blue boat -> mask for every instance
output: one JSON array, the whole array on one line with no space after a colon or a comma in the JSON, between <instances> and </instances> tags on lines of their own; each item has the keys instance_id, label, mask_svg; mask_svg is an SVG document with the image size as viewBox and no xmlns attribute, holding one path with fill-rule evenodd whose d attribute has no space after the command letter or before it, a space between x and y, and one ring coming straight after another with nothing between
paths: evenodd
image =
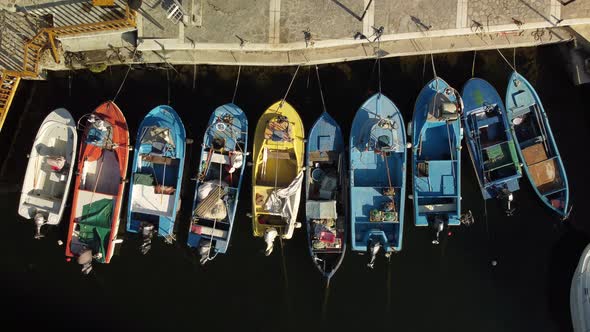
<instances>
[{"instance_id":1,"label":"blue boat","mask_svg":"<svg viewBox=\"0 0 590 332\"><path fill-rule=\"evenodd\" d=\"M512 134L516 143L517 150L524 169L534 189L545 205L565 219L569 214L569 191L567 178L564 166L555 142L548 119L539 97L529 82L517 72L513 72L508 83L506 98L506 104L508 119L510 123Z\"/></svg>"},{"instance_id":2,"label":"blue boat","mask_svg":"<svg viewBox=\"0 0 590 332\"><path fill-rule=\"evenodd\" d=\"M210 117L203 141L193 204L193 209L187 243L189 247L198 249L201 265L213 259L220 253L225 254L228 248L233 227L240 190L242 183L247 148L248 128L248 122L245 114L239 107L232 103L228 103L217 108Z\"/></svg>"},{"instance_id":3,"label":"blue boat","mask_svg":"<svg viewBox=\"0 0 590 332\"><path fill-rule=\"evenodd\" d=\"M477 78L472 78L463 87L462 96L464 107L462 119L466 138L466 143L484 199L498 198L504 200L507 205L507 213L511 215L513 210L510 206L513 197L512 193L519 189L519 180L522 175L520 164L503 102L494 87L484 80Z\"/></svg>"},{"instance_id":4,"label":"blue boat","mask_svg":"<svg viewBox=\"0 0 590 332\"><path fill-rule=\"evenodd\" d=\"M436 232L436 238L433 243L438 244L440 232L447 226L456 226L461 224L460 155L462 134L460 123L460 113L462 109L462 103L460 95L441 78L435 77L421 91L416 102L411 126L412 138L412 156L414 221L416 226L432 226Z\"/></svg>"},{"instance_id":5,"label":"blue boat","mask_svg":"<svg viewBox=\"0 0 590 332\"><path fill-rule=\"evenodd\" d=\"M406 172L406 159L407 155L405 127L401 113L394 103L381 93L377 93L368 99L358 110L353 121L350 137L350 209L352 250L358 252L369 252L370 256L369 268L373 266L378 252L383 249L386 257L402 249Z\"/></svg>"},{"instance_id":6,"label":"blue boat","mask_svg":"<svg viewBox=\"0 0 590 332\"><path fill-rule=\"evenodd\" d=\"M180 208L180 198L185 152L186 133L182 121L171 106L161 105L150 111L145 117L139 126L134 155L131 180L132 184L130 189L126 228L128 232L141 233L143 237L141 249L144 254L148 252L151 246L151 240L155 232L169 243L174 240L174 229L177 213Z\"/></svg>"},{"instance_id":7,"label":"blue boat","mask_svg":"<svg viewBox=\"0 0 590 332\"><path fill-rule=\"evenodd\" d=\"M345 220L345 207L344 181L346 176L345 163L345 149L343 137L340 127L325 110L314 124L309 134L307 143L306 154L306 219L309 249L314 264L323 276L329 280L335 273L341 264L345 255L347 234Z\"/></svg>"}]
</instances>

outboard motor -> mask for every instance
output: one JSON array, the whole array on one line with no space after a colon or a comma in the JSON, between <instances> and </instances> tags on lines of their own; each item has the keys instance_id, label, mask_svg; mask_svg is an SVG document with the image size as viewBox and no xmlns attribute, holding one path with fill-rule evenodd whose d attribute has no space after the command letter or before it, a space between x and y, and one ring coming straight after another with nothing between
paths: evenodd
<instances>
[{"instance_id":1,"label":"outboard motor","mask_svg":"<svg viewBox=\"0 0 590 332\"><path fill-rule=\"evenodd\" d=\"M203 238L200 242L198 252L199 250L200 259L199 261L202 267L208 260L210 260L213 258L210 258L210 254L212 247L212 242L208 240L203 240Z\"/></svg>"},{"instance_id":2,"label":"outboard motor","mask_svg":"<svg viewBox=\"0 0 590 332\"><path fill-rule=\"evenodd\" d=\"M432 244L434 244L438 245L440 242L440 233L445 230L446 223L444 219L443 219L439 216L435 216L432 225L436 233L436 237L432 242Z\"/></svg>"},{"instance_id":3,"label":"outboard motor","mask_svg":"<svg viewBox=\"0 0 590 332\"><path fill-rule=\"evenodd\" d=\"M272 252L274 247L274 241L275 239L278 235L278 231L274 228L267 228L267 229L264 234L264 241L266 242L267 246L265 252L265 256L269 256Z\"/></svg>"},{"instance_id":4,"label":"outboard motor","mask_svg":"<svg viewBox=\"0 0 590 332\"><path fill-rule=\"evenodd\" d=\"M44 216L40 213L36 213L34 217L34 221L36 228L36 233L34 237L36 239L40 239L44 237L45 236L41 234L41 228L45 223L46 221Z\"/></svg>"},{"instance_id":5,"label":"outboard motor","mask_svg":"<svg viewBox=\"0 0 590 332\"><path fill-rule=\"evenodd\" d=\"M371 241L371 243L368 247L368 250L371 256L370 259L369 264L368 262L367 266L372 269L374 266L375 261L378 253L382 246L381 242L378 241L376 242Z\"/></svg>"},{"instance_id":6,"label":"outboard motor","mask_svg":"<svg viewBox=\"0 0 590 332\"><path fill-rule=\"evenodd\" d=\"M89 249L84 249L80 254L77 259L78 264L82 265L82 267L81 272L86 275L88 275L92 270L92 262L93 258L92 251Z\"/></svg>"},{"instance_id":7,"label":"outboard motor","mask_svg":"<svg viewBox=\"0 0 590 332\"><path fill-rule=\"evenodd\" d=\"M507 188L503 188L498 195L498 198L502 200L506 204L505 211L507 215L508 216L512 216L515 210L515 208L511 207L511 203L514 199L512 192L510 192Z\"/></svg>"},{"instance_id":8,"label":"outboard motor","mask_svg":"<svg viewBox=\"0 0 590 332\"><path fill-rule=\"evenodd\" d=\"M154 225L150 223L142 223L141 228L141 232L143 240L143 241L140 247L140 250L143 255L147 254L151 248L151 245L154 232Z\"/></svg>"}]
</instances>

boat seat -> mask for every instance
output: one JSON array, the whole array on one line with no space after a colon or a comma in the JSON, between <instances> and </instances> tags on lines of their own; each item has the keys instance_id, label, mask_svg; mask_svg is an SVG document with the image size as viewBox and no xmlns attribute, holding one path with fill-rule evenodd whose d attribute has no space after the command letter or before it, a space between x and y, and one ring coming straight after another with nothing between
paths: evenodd
<instances>
[{"instance_id":1,"label":"boat seat","mask_svg":"<svg viewBox=\"0 0 590 332\"><path fill-rule=\"evenodd\" d=\"M530 104L532 105L523 106L512 108L512 118L515 118L530 112L532 106L537 105L535 104Z\"/></svg>"},{"instance_id":2,"label":"boat seat","mask_svg":"<svg viewBox=\"0 0 590 332\"><path fill-rule=\"evenodd\" d=\"M477 121L478 128L480 128L494 124L500 122L499 117L495 116L494 117L486 118L480 120L479 118Z\"/></svg>"},{"instance_id":3,"label":"boat seat","mask_svg":"<svg viewBox=\"0 0 590 332\"><path fill-rule=\"evenodd\" d=\"M336 151L312 151L310 152L309 153L309 160L312 162L329 162L338 161L339 157L339 153Z\"/></svg>"},{"instance_id":4,"label":"boat seat","mask_svg":"<svg viewBox=\"0 0 590 332\"><path fill-rule=\"evenodd\" d=\"M60 203L61 199L43 194L30 194L26 196L26 198L24 204L27 205L44 208L48 209L52 209L55 207L56 203Z\"/></svg>"},{"instance_id":5,"label":"boat seat","mask_svg":"<svg viewBox=\"0 0 590 332\"><path fill-rule=\"evenodd\" d=\"M176 159L172 158L154 155L144 155L143 157L142 155L142 160L153 163L154 164L158 164L171 165L175 163Z\"/></svg>"},{"instance_id":6,"label":"boat seat","mask_svg":"<svg viewBox=\"0 0 590 332\"><path fill-rule=\"evenodd\" d=\"M221 154L219 153L213 152L211 155L211 160L209 160L213 163L217 163L220 164L229 165L230 163L230 159L228 155ZM211 153L211 151L208 151L207 154ZM208 158L208 154L207 156L204 158Z\"/></svg>"},{"instance_id":7,"label":"boat seat","mask_svg":"<svg viewBox=\"0 0 590 332\"><path fill-rule=\"evenodd\" d=\"M438 213L445 212L443 213L455 212L457 208L457 205L453 203L450 203L446 204L434 204L418 205L418 209L419 213Z\"/></svg>"},{"instance_id":8,"label":"boat seat","mask_svg":"<svg viewBox=\"0 0 590 332\"><path fill-rule=\"evenodd\" d=\"M197 224L192 222L190 231L193 233L198 234L202 236L206 236L210 237L211 235L214 237L225 239L228 235L228 231L222 230L218 228L214 228Z\"/></svg>"},{"instance_id":9,"label":"boat seat","mask_svg":"<svg viewBox=\"0 0 590 332\"><path fill-rule=\"evenodd\" d=\"M279 159L286 160L295 159L294 155L291 151L268 149L268 158L271 159Z\"/></svg>"}]
</instances>

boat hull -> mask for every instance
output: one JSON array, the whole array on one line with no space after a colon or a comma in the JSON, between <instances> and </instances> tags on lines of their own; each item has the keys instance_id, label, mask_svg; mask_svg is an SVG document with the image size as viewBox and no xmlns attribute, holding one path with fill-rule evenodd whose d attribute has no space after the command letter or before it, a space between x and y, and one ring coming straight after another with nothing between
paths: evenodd
<instances>
[{"instance_id":1,"label":"boat hull","mask_svg":"<svg viewBox=\"0 0 590 332\"><path fill-rule=\"evenodd\" d=\"M254 237L263 237L267 229L275 229L280 237L284 239L290 239L295 229L301 194L300 189L289 198L290 214L285 221L281 214L274 213L272 214L265 210L264 205L267 199L272 192L282 188L287 188L293 181L303 177L304 147L304 129L302 121L295 109L285 101L278 101L269 107L258 120L255 132L253 150L252 194L252 213L253 233ZM278 141L265 138L265 132L270 121L275 119L279 116L284 116L288 119L288 123L291 131L290 135L292 142ZM266 148L267 154L266 163L264 157Z\"/></svg>"},{"instance_id":2,"label":"boat hull","mask_svg":"<svg viewBox=\"0 0 590 332\"><path fill-rule=\"evenodd\" d=\"M407 155L405 125L401 113L394 103L385 96L379 93L369 98L358 110L352 124L349 145L349 182L351 237L351 247L354 252L366 252L373 243L380 243L387 252L401 251L402 247L405 199L406 165ZM375 218L373 214L382 215L382 211L391 211L383 207L392 201L392 196L394 205L393 211L398 217L383 219ZM386 194L385 189L394 187L394 195ZM383 118L390 122L380 122ZM373 137L379 139L374 142Z\"/></svg>"},{"instance_id":3,"label":"boat hull","mask_svg":"<svg viewBox=\"0 0 590 332\"><path fill-rule=\"evenodd\" d=\"M193 220L190 225L187 243L188 247L197 248L202 245L205 240L210 246L210 256L220 253L225 254L228 249L234 225L240 190L242 185L248 141L248 121L245 113L236 104L230 103L219 107L211 114L204 137L198 171L199 177L196 184L193 202ZM224 183L223 192L219 194L219 198L225 200L227 212L225 217L217 221L197 216L200 204L206 204L204 200L199 201L199 191L203 184L210 181L219 182L218 172L221 172L221 179ZM213 145L215 140L223 138L224 143L222 151L217 151L208 159L210 149ZM243 158L240 165L235 164L235 157L238 153ZM236 169L229 174L232 167Z\"/></svg>"},{"instance_id":4,"label":"boat hull","mask_svg":"<svg viewBox=\"0 0 590 332\"><path fill-rule=\"evenodd\" d=\"M346 175L344 141L340 127L337 123L327 112L323 112L321 116L316 121L309 133L306 148L306 225L309 250L314 264L323 276L329 279L334 275L341 264L345 255L347 235L346 228L346 195L344 191Z\"/></svg>"},{"instance_id":5,"label":"boat hull","mask_svg":"<svg viewBox=\"0 0 590 332\"><path fill-rule=\"evenodd\" d=\"M460 119L439 121L435 119L429 119L429 112L433 109L434 105L445 101L453 104L457 107L461 107L461 100L451 87L443 80L437 77L429 82L421 91L416 101L412 123L412 168L414 221L416 226L433 226L434 220L442 220L446 225L453 226L460 225L461 197L460 183L461 165L460 151L462 134L460 127Z\"/></svg>"},{"instance_id":6,"label":"boat hull","mask_svg":"<svg viewBox=\"0 0 590 332\"><path fill-rule=\"evenodd\" d=\"M508 122L503 101L493 87L487 82L478 78L472 78L463 87L462 96L464 107L462 121L468 150L484 199L497 198L504 189L511 193L519 190L519 180L522 175L520 164Z\"/></svg>"},{"instance_id":7,"label":"boat hull","mask_svg":"<svg viewBox=\"0 0 590 332\"><path fill-rule=\"evenodd\" d=\"M130 182L127 216L126 231L134 233L140 232L143 225L149 224L157 227L159 236L169 238L173 237L176 217L180 207L180 198L186 147L186 133L182 121L174 109L169 106L162 105L155 108L146 115L139 126L134 152ZM174 188L173 194L166 193L162 190L157 194L157 189L162 187ZM141 183L144 178L148 178L148 183Z\"/></svg>"},{"instance_id":8,"label":"boat hull","mask_svg":"<svg viewBox=\"0 0 590 332\"><path fill-rule=\"evenodd\" d=\"M573 328L573 332L585 332L590 330L590 259L590 244L587 245L580 258L579 263L573 275L570 293L570 305Z\"/></svg>"},{"instance_id":9,"label":"boat hull","mask_svg":"<svg viewBox=\"0 0 590 332\"><path fill-rule=\"evenodd\" d=\"M77 139L76 124L70 113L65 109L61 108L53 111L45 118L37 133L31 150L22 188L18 212L23 218L32 219L38 213L42 214L47 225L58 225L61 220L65 204L67 200L71 180L76 157ZM52 157L62 157L66 160L62 168L58 171L50 165Z\"/></svg>"},{"instance_id":10,"label":"boat hull","mask_svg":"<svg viewBox=\"0 0 590 332\"><path fill-rule=\"evenodd\" d=\"M102 263L109 263L114 253L114 249L117 237L125 183L129 149L129 135L125 118L117 105L109 101L98 106L92 114L104 121L105 131L97 128L91 124L87 125L82 136L80 147L73 199L65 252L67 257L77 257L86 249L92 250L94 261Z\"/></svg>"},{"instance_id":11,"label":"boat hull","mask_svg":"<svg viewBox=\"0 0 590 332\"><path fill-rule=\"evenodd\" d=\"M564 166L552 133L546 113L539 97L530 83L518 73L513 72L508 83L506 98L506 108L511 131L516 144L516 149L526 174L533 188L544 204L565 219L569 213L569 191L568 182Z\"/></svg>"}]
</instances>

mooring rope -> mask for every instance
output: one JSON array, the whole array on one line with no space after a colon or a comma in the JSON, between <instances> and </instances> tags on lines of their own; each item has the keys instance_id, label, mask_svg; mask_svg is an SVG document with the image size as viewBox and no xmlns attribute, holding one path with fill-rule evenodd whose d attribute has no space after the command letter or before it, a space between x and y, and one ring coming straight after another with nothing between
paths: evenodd
<instances>
[{"instance_id":1,"label":"mooring rope","mask_svg":"<svg viewBox=\"0 0 590 332\"><path fill-rule=\"evenodd\" d=\"M515 67L508 61L501 51L497 48L496 49L503 59L514 72L517 72Z\"/></svg>"},{"instance_id":2,"label":"mooring rope","mask_svg":"<svg viewBox=\"0 0 590 332\"><path fill-rule=\"evenodd\" d=\"M299 68L300 70L300 65L298 65L289 85L287 90L279 105L279 109L282 108L283 105L286 99L294 81L297 75Z\"/></svg>"},{"instance_id":3,"label":"mooring rope","mask_svg":"<svg viewBox=\"0 0 590 332\"><path fill-rule=\"evenodd\" d=\"M232 104L234 104L235 103L235 99L237 91L240 78L241 70L241 65L239 65L238 70L235 86L232 98Z\"/></svg>"},{"instance_id":4,"label":"mooring rope","mask_svg":"<svg viewBox=\"0 0 590 332\"><path fill-rule=\"evenodd\" d=\"M514 47L513 50L513 67L516 72L516 47Z\"/></svg>"},{"instance_id":5,"label":"mooring rope","mask_svg":"<svg viewBox=\"0 0 590 332\"><path fill-rule=\"evenodd\" d=\"M327 111L325 104L322 88L321 82L319 74L318 66L316 64L315 66L318 83L320 93L323 109L324 112L328 112Z\"/></svg>"},{"instance_id":6,"label":"mooring rope","mask_svg":"<svg viewBox=\"0 0 590 332\"><path fill-rule=\"evenodd\" d=\"M167 82L167 105L170 105L170 99L171 91L170 82L169 71L167 68L166 72Z\"/></svg>"},{"instance_id":7,"label":"mooring rope","mask_svg":"<svg viewBox=\"0 0 590 332\"><path fill-rule=\"evenodd\" d=\"M473 55L472 70L471 75L472 73L472 77L474 77L475 64L476 60L477 50L475 50Z\"/></svg>"},{"instance_id":8,"label":"mooring rope","mask_svg":"<svg viewBox=\"0 0 590 332\"><path fill-rule=\"evenodd\" d=\"M113 99L112 98L113 103L117 98L122 88L125 83L129 73L132 68L131 63L130 64L129 62L127 71L121 84ZM136 47L133 53L132 58L133 59L134 59L137 51L137 49Z\"/></svg>"}]
</instances>

